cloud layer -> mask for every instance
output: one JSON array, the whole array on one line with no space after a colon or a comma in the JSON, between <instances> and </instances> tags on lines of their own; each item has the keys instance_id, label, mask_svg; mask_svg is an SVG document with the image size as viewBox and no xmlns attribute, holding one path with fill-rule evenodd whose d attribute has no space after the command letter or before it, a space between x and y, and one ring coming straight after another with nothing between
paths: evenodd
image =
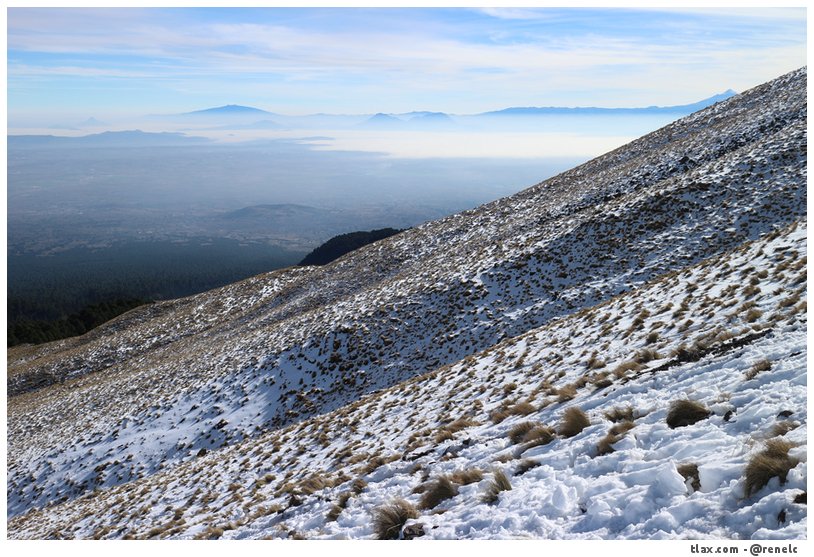
<instances>
[{"instance_id":1,"label":"cloud layer","mask_svg":"<svg viewBox=\"0 0 814 557\"><path fill-rule=\"evenodd\" d=\"M731 87L739 91L806 64L805 10L693 10L483 9L93 9L11 8L8 12L9 114L98 110L138 113L160 110L191 109L227 103L250 104L278 112L396 112L417 109L470 112L522 105L581 105L632 106L688 103Z\"/></svg>"}]
</instances>

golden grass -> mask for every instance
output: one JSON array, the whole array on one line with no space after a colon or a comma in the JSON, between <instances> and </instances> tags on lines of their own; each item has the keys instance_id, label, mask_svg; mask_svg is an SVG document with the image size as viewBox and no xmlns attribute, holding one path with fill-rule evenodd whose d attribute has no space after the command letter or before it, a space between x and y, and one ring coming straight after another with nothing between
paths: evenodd
<instances>
[{"instance_id":1,"label":"golden grass","mask_svg":"<svg viewBox=\"0 0 814 557\"><path fill-rule=\"evenodd\" d=\"M767 441L764 450L752 456L744 471L744 486L746 497L750 496L762 489L774 477L778 477L781 484L785 482L789 471L797 465L798 461L790 457L788 452L795 444L781 439L772 439Z\"/></svg>"},{"instance_id":2,"label":"golden grass","mask_svg":"<svg viewBox=\"0 0 814 557\"><path fill-rule=\"evenodd\" d=\"M489 483L482 499L483 503L492 504L498 500L500 492L507 491L512 489L511 483L503 471L499 470L495 470L493 481Z\"/></svg>"},{"instance_id":3,"label":"golden grass","mask_svg":"<svg viewBox=\"0 0 814 557\"><path fill-rule=\"evenodd\" d=\"M403 499L395 499L389 503L374 510L373 516L374 520L374 529L376 538L380 540L398 539L402 528L409 519L417 518L420 515L413 505Z\"/></svg>"},{"instance_id":4,"label":"golden grass","mask_svg":"<svg viewBox=\"0 0 814 557\"><path fill-rule=\"evenodd\" d=\"M667 425L672 429L691 425L710 416L711 412L702 404L698 402L683 399L681 400L673 401L670 405L666 418Z\"/></svg>"},{"instance_id":5,"label":"golden grass","mask_svg":"<svg viewBox=\"0 0 814 557\"><path fill-rule=\"evenodd\" d=\"M578 434L584 429L590 425L590 421L586 413L577 407L570 407L564 411L557 433L563 437L572 437Z\"/></svg>"},{"instance_id":6,"label":"golden grass","mask_svg":"<svg viewBox=\"0 0 814 557\"><path fill-rule=\"evenodd\" d=\"M458 487L446 476L440 476L424 488L424 493L419 504L419 508L424 509L431 509L435 507L443 501L455 497L458 493Z\"/></svg>"},{"instance_id":7,"label":"golden grass","mask_svg":"<svg viewBox=\"0 0 814 557\"><path fill-rule=\"evenodd\" d=\"M631 421L622 421L611 427L608 433L597 445L597 453L599 456L608 454L614 451L612 445L620 441L629 430L635 427L635 423Z\"/></svg>"}]
</instances>

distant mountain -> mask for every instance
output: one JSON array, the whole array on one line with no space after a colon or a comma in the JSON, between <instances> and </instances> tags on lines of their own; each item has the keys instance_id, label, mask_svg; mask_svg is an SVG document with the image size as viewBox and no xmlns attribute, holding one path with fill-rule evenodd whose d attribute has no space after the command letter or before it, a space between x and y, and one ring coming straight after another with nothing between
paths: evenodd
<instances>
[{"instance_id":1,"label":"distant mountain","mask_svg":"<svg viewBox=\"0 0 814 557\"><path fill-rule=\"evenodd\" d=\"M335 236L309 253L299 264L300 266L317 265L325 265L352 251L379 240L384 239L403 231L402 230L390 228L368 231L358 231Z\"/></svg>"},{"instance_id":2,"label":"distant mountain","mask_svg":"<svg viewBox=\"0 0 814 557\"><path fill-rule=\"evenodd\" d=\"M77 124L78 127L98 127L107 126L108 124L93 117L89 117L89 118Z\"/></svg>"},{"instance_id":3,"label":"distant mountain","mask_svg":"<svg viewBox=\"0 0 814 557\"><path fill-rule=\"evenodd\" d=\"M729 89L724 92L710 97L706 99L690 104L671 107L664 107L660 110L667 111L681 111L679 112L687 111L694 112L715 104L715 103L723 101L738 94L737 92L731 89Z\"/></svg>"},{"instance_id":4,"label":"distant mountain","mask_svg":"<svg viewBox=\"0 0 814 557\"><path fill-rule=\"evenodd\" d=\"M418 127L422 129L447 128L454 126L455 122L450 116L442 112L429 112L416 115L409 120L410 127Z\"/></svg>"},{"instance_id":5,"label":"distant mountain","mask_svg":"<svg viewBox=\"0 0 814 557\"><path fill-rule=\"evenodd\" d=\"M360 126L366 127L383 128L402 128L405 122L399 118L383 113L377 113L360 124Z\"/></svg>"},{"instance_id":6,"label":"distant mountain","mask_svg":"<svg viewBox=\"0 0 814 557\"><path fill-rule=\"evenodd\" d=\"M736 95L735 91L730 89L724 92L691 104L671 106L653 106L637 108L572 107L512 107L500 110L482 113L475 116L530 116L553 115L608 115L653 114L668 113L689 114L707 107Z\"/></svg>"},{"instance_id":7,"label":"distant mountain","mask_svg":"<svg viewBox=\"0 0 814 557\"><path fill-rule=\"evenodd\" d=\"M452 126L456 123L450 116L442 112L413 112L404 114L394 115L379 113L376 114L360 124L361 127L396 130L410 130L421 129L426 130Z\"/></svg>"},{"instance_id":8,"label":"distant mountain","mask_svg":"<svg viewBox=\"0 0 814 557\"><path fill-rule=\"evenodd\" d=\"M420 121L424 121L445 122L452 121L449 115L442 112L426 112L422 113L418 113L410 119L411 122Z\"/></svg>"},{"instance_id":9,"label":"distant mountain","mask_svg":"<svg viewBox=\"0 0 814 557\"><path fill-rule=\"evenodd\" d=\"M9 147L74 146L125 146L129 145L138 146L163 146L197 144L209 142L207 138L191 136L180 133L163 132L159 133L144 132L140 130L130 130L128 131L110 131L76 137L70 137L47 135L14 135L8 136L8 143Z\"/></svg>"},{"instance_id":10,"label":"distant mountain","mask_svg":"<svg viewBox=\"0 0 814 557\"><path fill-rule=\"evenodd\" d=\"M445 114L441 112L425 111L412 111L405 113L401 113L394 115L405 120L410 120L418 117Z\"/></svg>"},{"instance_id":11,"label":"distant mountain","mask_svg":"<svg viewBox=\"0 0 814 557\"><path fill-rule=\"evenodd\" d=\"M263 204L246 207L238 210L225 213L219 217L228 220L255 219L270 219L300 217L312 217L318 215L322 215L323 211L309 206L294 204Z\"/></svg>"},{"instance_id":12,"label":"distant mountain","mask_svg":"<svg viewBox=\"0 0 814 557\"><path fill-rule=\"evenodd\" d=\"M237 105L227 105L223 106L183 113L182 116L230 116L235 115L239 116L250 115L272 115L273 113L252 107Z\"/></svg>"}]
</instances>

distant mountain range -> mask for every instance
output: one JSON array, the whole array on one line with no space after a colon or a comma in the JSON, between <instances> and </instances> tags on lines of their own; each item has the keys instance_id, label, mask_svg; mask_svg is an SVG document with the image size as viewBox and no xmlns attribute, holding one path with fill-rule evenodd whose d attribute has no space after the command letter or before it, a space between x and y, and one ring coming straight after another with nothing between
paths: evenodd
<instances>
[{"instance_id":1,"label":"distant mountain range","mask_svg":"<svg viewBox=\"0 0 814 557\"><path fill-rule=\"evenodd\" d=\"M586 116L620 117L649 116L676 118L686 115L736 95L732 89L691 104L671 106L655 106L631 108L549 106L545 107L510 107L499 110L473 114L452 114L434 111L415 111L404 113L348 114L329 114L287 115L271 112L253 107L232 104L173 115L150 117L178 121L208 122L217 125L213 130L238 130L319 129L365 128L396 131L401 130L421 130L452 129L458 126L494 125L499 121L511 126L522 120L534 119L539 117Z\"/></svg>"},{"instance_id":2,"label":"distant mountain range","mask_svg":"<svg viewBox=\"0 0 814 557\"><path fill-rule=\"evenodd\" d=\"M729 90L694 103L672 106L654 106L631 108L593 107L570 107L558 106L536 107L510 107L494 111L472 114L448 114L443 112L417 111L396 114L392 113L378 113L371 115L362 114L354 115L314 114L303 116L288 116L267 111L252 107L237 105L228 105L190 112L179 115L196 117L267 116L272 115L279 119L294 120L325 118L352 118L363 119L359 124L365 126L402 125L406 123L449 124L459 118L467 119L484 117L505 116L579 115L603 114L601 115L658 114L667 113L688 114L729 98L737 94L734 90ZM275 120L273 125L284 126ZM258 126L262 123L256 122Z\"/></svg>"},{"instance_id":3,"label":"distant mountain range","mask_svg":"<svg viewBox=\"0 0 814 557\"><path fill-rule=\"evenodd\" d=\"M343 129L366 128L395 131L406 130L449 130L457 128L480 128L484 131L514 129L541 130L538 118L547 117L555 123L558 118L583 116L612 118L615 126L617 117L654 117L658 119L657 125L664 125L669 121L697 111L736 95L736 91L730 90L690 104L671 106L653 106L633 108L547 106L513 107L473 114L455 114L433 111L414 111L403 113L333 114L321 113L301 115L284 115L249 106L232 104L175 114L155 114L142 117L153 125L157 122L189 125L201 130L284 130L307 129ZM50 129L77 130L87 127L100 127L109 125L93 117L75 125L53 125ZM153 142L159 138L145 136L138 140ZM164 135L159 142L164 143L170 139L169 135ZM143 133L137 130L120 133ZM118 136L117 140L124 141L126 136ZM25 140L31 143L43 140ZM95 142L94 138L83 141ZM100 141L109 139L98 137Z\"/></svg>"},{"instance_id":4,"label":"distant mountain range","mask_svg":"<svg viewBox=\"0 0 814 557\"><path fill-rule=\"evenodd\" d=\"M393 115L381 113L377 113L361 123L361 127L385 129L423 129L428 127L435 128L441 126L448 126L456 124L453 118L446 114L441 112L415 112L402 115Z\"/></svg>"},{"instance_id":5,"label":"distant mountain range","mask_svg":"<svg viewBox=\"0 0 814 557\"><path fill-rule=\"evenodd\" d=\"M691 104L672 106L655 106L635 108L571 107L512 107L484 113L455 115L442 112L420 111L392 114L316 114L292 116L275 113L253 107L232 104L173 115L155 115L144 117L154 124L158 122L171 123L183 131L280 130L333 130L362 128L393 131L442 131L460 129L487 131L562 131L563 127L572 131L584 128L589 131L609 126L621 133L620 122L636 123L641 118L653 118L656 127L737 95L732 89ZM20 147L55 146L113 146L120 145L153 146L174 145L207 142L206 138L168 132L156 133L136 130L110 131L78 137L69 137L50 135L9 135L9 146ZM82 127L99 127L108 125L94 118L90 118L76 126L54 126L51 128L78 131Z\"/></svg>"},{"instance_id":6,"label":"distant mountain range","mask_svg":"<svg viewBox=\"0 0 814 557\"><path fill-rule=\"evenodd\" d=\"M496 111L482 113L477 116L529 116L552 115L574 115L583 114L587 115L598 114L608 115L613 114L656 113L669 113L688 114L707 107L736 95L735 91L730 89L724 92L691 104L671 106L653 106L637 108L578 107L512 107Z\"/></svg>"},{"instance_id":7,"label":"distant mountain range","mask_svg":"<svg viewBox=\"0 0 814 557\"><path fill-rule=\"evenodd\" d=\"M510 107L494 111L465 115L455 115L442 112L418 111L397 114L389 113L378 113L371 115L355 115L359 117L367 117L366 123L393 123L411 121L450 121L454 116L467 117L472 117L502 115L530 115L596 113L636 113L647 112L690 113L727 99L737 94L733 89L728 90L691 104L670 106L655 106L628 108L600 107L571 107L557 106L535 107ZM226 105L224 106L211 108L184 113L179 116L195 116L270 115L291 118L287 116L252 107L237 105ZM306 117L341 116L326 114L313 114ZM352 115L340 115L346 117Z\"/></svg>"}]
</instances>

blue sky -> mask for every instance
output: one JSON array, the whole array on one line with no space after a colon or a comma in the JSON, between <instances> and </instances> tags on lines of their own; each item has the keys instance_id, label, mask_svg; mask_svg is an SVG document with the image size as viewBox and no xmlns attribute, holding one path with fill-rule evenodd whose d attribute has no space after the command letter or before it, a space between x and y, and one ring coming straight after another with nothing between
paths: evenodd
<instances>
[{"instance_id":1,"label":"blue sky","mask_svg":"<svg viewBox=\"0 0 814 557\"><path fill-rule=\"evenodd\" d=\"M425 110L471 113L514 106L634 106L686 104L730 88L741 91L806 64L806 13L804 9L554 9L408 9L340 8L336 9L64 8L12 8L8 9L8 106L10 122L33 117L79 119L180 112L227 104L243 104L283 113L362 113Z\"/></svg>"}]
</instances>

